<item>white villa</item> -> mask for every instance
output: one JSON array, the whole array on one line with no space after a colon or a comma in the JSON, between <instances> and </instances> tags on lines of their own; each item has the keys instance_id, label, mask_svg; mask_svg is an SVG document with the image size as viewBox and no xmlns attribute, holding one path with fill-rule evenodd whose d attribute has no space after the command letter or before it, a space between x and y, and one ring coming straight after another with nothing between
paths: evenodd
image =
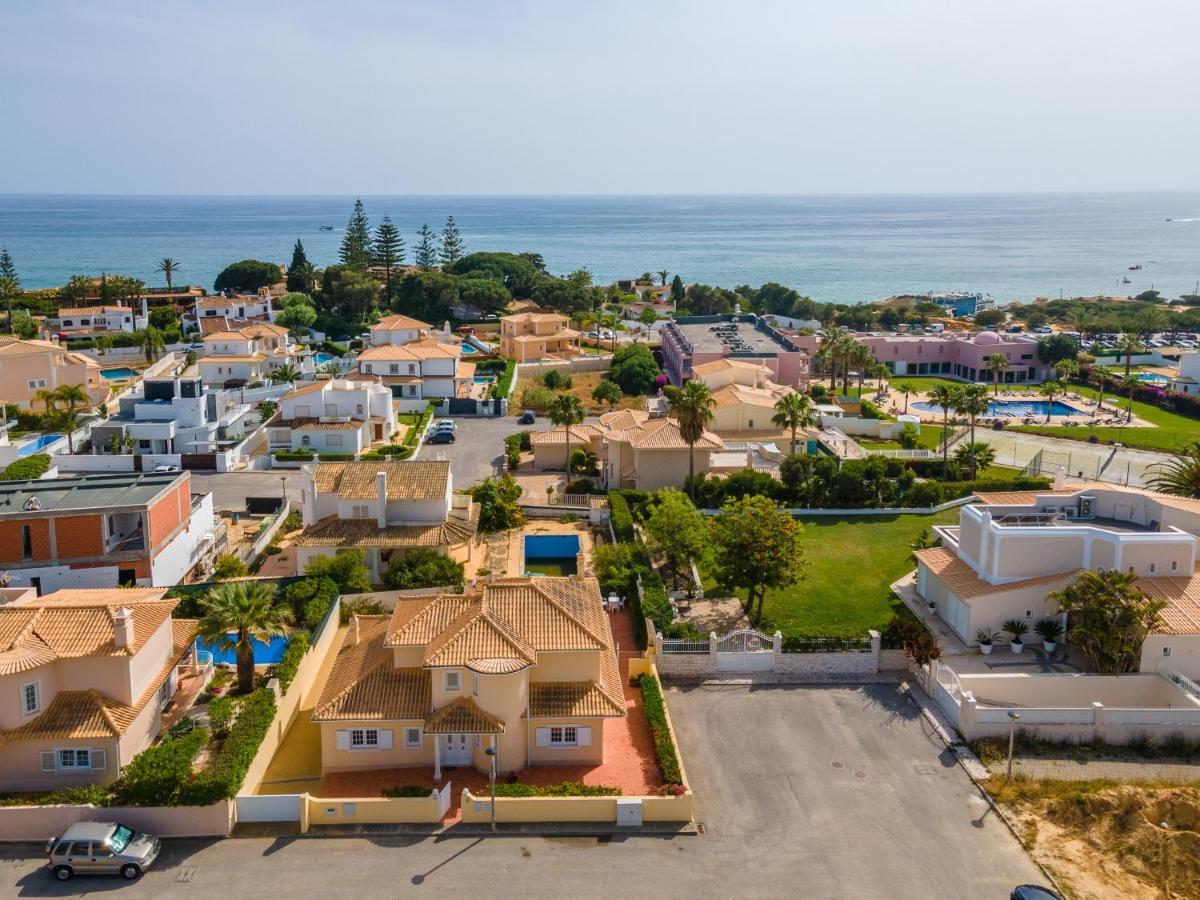
<instances>
[{"instance_id":1,"label":"white villa","mask_svg":"<svg viewBox=\"0 0 1200 900\"><path fill-rule=\"evenodd\" d=\"M391 392L381 384L365 381L356 381L338 378L318 380L295 389L280 399L277 414L267 425L269 445L272 450L310 450L320 453L354 454L358 456L373 444L387 441L396 428Z\"/></svg>"}]
</instances>

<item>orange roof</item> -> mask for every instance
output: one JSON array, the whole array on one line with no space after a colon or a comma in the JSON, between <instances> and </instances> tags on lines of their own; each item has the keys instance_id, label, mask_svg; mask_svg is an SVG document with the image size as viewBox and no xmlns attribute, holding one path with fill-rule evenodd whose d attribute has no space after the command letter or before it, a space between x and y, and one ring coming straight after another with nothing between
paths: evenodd
<instances>
[{"instance_id":1,"label":"orange roof","mask_svg":"<svg viewBox=\"0 0 1200 900\"><path fill-rule=\"evenodd\" d=\"M522 312L513 315L509 315L501 317L501 322L512 322L516 323L531 322L569 322L569 317L560 314L539 312Z\"/></svg>"},{"instance_id":2,"label":"orange roof","mask_svg":"<svg viewBox=\"0 0 1200 900\"><path fill-rule=\"evenodd\" d=\"M639 427L649 420L649 413L644 410L639 410L625 409L627 410L614 411L602 414L599 418L601 425L608 429L620 431Z\"/></svg>"},{"instance_id":3,"label":"orange roof","mask_svg":"<svg viewBox=\"0 0 1200 900\"><path fill-rule=\"evenodd\" d=\"M1075 577L1077 570L1068 571L998 584L994 584L980 579L974 570L947 548L939 547L915 551L914 556L952 592L961 600L1042 585L1049 586Z\"/></svg>"},{"instance_id":4,"label":"orange roof","mask_svg":"<svg viewBox=\"0 0 1200 900\"><path fill-rule=\"evenodd\" d=\"M307 547L357 548L380 548L448 547L466 544L474 537L477 528L474 521L450 517L443 522L425 525L391 525L380 529L375 519L341 519L333 514L317 523L307 527L295 542L296 546Z\"/></svg>"},{"instance_id":5,"label":"orange roof","mask_svg":"<svg viewBox=\"0 0 1200 900\"><path fill-rule=\"evenodd\" d=\"M573 445L590 442L603 434L602 430L590 424L577 424L569 426L560 426L544 431L532 433L529 438L532 446L566 445L569 427L570 441Z\"/></svg>"},{"instance_id":6,"label":"orange roof","mask_svg":"<svg viewBox=\"0 0 1200 900\"><path fill-rule=\"evenodd\" d=\"M317 493L337 493L342 500L376 500L376 477L379 472L385 473L387 480L387 492L389 500L427 500L445 496L450 479L450 463L446 460L395 460L324 463L317 466L314 477L314 488Z\"/></svg>"},{"instance_id":7,"label":"orange roof","mask_svg":"<svg viewBox=\"0 0 1200 900\"><path fill-rule=\"evenodd\" d=\"M753 363L742 360L721 358L691 367L694 375L703 375L735 368L742 368L758 371L767 369L766 363Z\"/></svg>"},{"instance_id":8,"label":"orange roof","mask_svg":"<svg viewBox=\"0 0 1200 900\"><path fill-rule=\"evenodd\" d=\"M60 308L58 311L58 317L69 316L91 316L113 314L127 314L132 315L135 311L128 307L104 305L100 306L67 308Z\"/></svg>"},{"instance_id":9,"label":"orange roof","mask_svg":"<svg viewBox=\"0 0 1200 900\"><path fill-rule=\"evenodd\" d=\"M625 432L632 447L639 450L688 449L690 445L682 438L678 420L670 418L649 420L639 428ZM720 449L725 445L720 437L706 429L692 447L699 449Z\"/></svg>"},{"instance_id":10,"label":"orange roof","mask_svg":"<svg viewBox=\"0 0 1200 900\"><path fill-rule=\"evenodd\" d=\"M483 710L470 697L460 697L425 717L423 731L432 734L496 734L504 732L504 724L499 719Z\"/></svg>"},{"instance_id":11,"label":"orange roof","mask_svg":"<svg viewBox=\"0 0 1200 900\"><path fill-rule=\"evenodd\" d=\"M423 329L428 329L433 327L429 324L408 316L398 314L384 317L380 322L371 327L371 331L380 330Z\"/></svg>"},{"instance_id":12,"label":"orange roof","mask_svg":"<svg viewBox=\"0 0 1200 900\"><path fill-rule=\"evenodd\" d=\"M1166 605L1161 612L1162 624L1155 629L1155 633L1182 635L1200 634L1200 573L1195 572L1188 576L1139 578L1134 585L1152 599L1165 601Z\"/></svg>"},{"instance_id":13,"label":"orange roof","mask_svg":"<svg viewBox=\"0 0 1200 900\"><path fill-rule=\"evenodd\" d=\"M346 634L312 715L313 721L376 720L421 720L431 709L431 684L429 670L417 668L395 668L393 651L383 645L389 621L387 616L356 616Z\"/></svg>"}]
</instances>

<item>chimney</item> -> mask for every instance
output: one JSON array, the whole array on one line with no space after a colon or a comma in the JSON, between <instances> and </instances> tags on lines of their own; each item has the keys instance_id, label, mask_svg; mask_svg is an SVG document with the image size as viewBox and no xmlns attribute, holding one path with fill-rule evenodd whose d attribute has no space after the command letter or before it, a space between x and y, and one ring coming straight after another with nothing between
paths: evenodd
<instances>
[{"instance_id":1,"label":"chimney","mask_svg":"<svg viewBox=\"0 0 1200 900\"><path fill-rule=\"evenodd\" d=\"M130 647L134 640L134 627L132 610L127 607L121 607L116 610L113 621L114 629L114 643L118 649Z\"/></svg>"},{"instance_id":2,"label":"chimney","mask_svg":"<svg viewBox=\"0 0 1200 900\"><path fill-rule=\"evenodd\" d=\"M352 646L356 646L360 641L360 633L359 618L357 614L353 614L350 631L350 642Z\"/></svg>"},{"instance_id":3,"label":"chimney","mask_svg":"<svg viewBox=\"0 0 1200 900\"><path fill-rule=\"evenodd\" d=\"M377 515L377 524L380 529L386 528L387 522L387 474L383 471L378 471L376 475Z\"/></svg>"}]
</instances>

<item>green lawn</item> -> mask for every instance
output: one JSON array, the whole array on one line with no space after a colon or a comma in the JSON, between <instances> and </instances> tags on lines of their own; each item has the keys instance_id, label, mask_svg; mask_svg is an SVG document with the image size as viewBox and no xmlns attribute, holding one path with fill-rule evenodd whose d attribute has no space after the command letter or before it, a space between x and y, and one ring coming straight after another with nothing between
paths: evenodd
<instances>
[{"instance_id":1,"label":"green lawn","mask_svg":"<svg viewBox=\"0 0 1200 900\"><path fill-rule=\"evenodd\" d=\"M886 517L814 517L798 519L804 526L803 542L808 563L804 580L785 590L768 592L760 630L769 634L778 629L786 636L820 636L863 637L868 629L883 630L894 616L894 607L900 603L890 592L889 585L914 567L909 546L921 531L933 525L955 523L958 519L957 508L931 516L909 515ZM711 578L705 577L706 592L714 585Z\"/></svg>"},{"instance_id":2,"label":"green lawn","mask_svg":"<svg viewBox=\"0 0 1200 900\"><path fill-rule=\"evenodd\" d=\"M1193 441L1200 440L1200 421L1153 406L1135 401L1133 405L1134 415L1154 424L1158 427L1101 427L1075 426L1071 427L1038 425L1017 427L1012 430L1078 440L1086 440L1094 433L1101 442L1116 441L1129 446L1155 450L1174 451ZM1123 401L1120 406L1123 412L1127 407L1127 402ZM1112 408L1108 403L1104 405L1111 415ZM1106 392L1105 397L1117 395Z\"/></svg>"},{"instance_id":3,"label":"green lawn","mask_svg":"<svg viewBox=\"0 0 1200 900\"><path fill-rule=\"evenodd\" d=\"M922 424L918 437L918 448L924 448L932 450L940 450L943 428L939 425ZM855 438L857 442L866 449L903 449L898 441L884 441Z\"/></svg>"}]
</instances>

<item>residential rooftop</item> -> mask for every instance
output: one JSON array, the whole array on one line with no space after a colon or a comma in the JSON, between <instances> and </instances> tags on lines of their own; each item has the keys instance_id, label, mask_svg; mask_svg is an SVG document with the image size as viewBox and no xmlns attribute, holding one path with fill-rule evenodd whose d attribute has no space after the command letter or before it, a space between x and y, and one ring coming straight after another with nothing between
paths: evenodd
<instances>
[{"instance_id":1,"label":"residential rooftop","mask_svg":"<svg viewBox=\"0 0 1200 900\"><path fill-rule=\"evenodd\" d=\"M56 479L35 479L0 483L0 515L24 516L31 512L63 510L99 510L146 505L177 480L184 477L186 473L132 473L126 474L84 476Z\"/></svg>"}]
</instances>

